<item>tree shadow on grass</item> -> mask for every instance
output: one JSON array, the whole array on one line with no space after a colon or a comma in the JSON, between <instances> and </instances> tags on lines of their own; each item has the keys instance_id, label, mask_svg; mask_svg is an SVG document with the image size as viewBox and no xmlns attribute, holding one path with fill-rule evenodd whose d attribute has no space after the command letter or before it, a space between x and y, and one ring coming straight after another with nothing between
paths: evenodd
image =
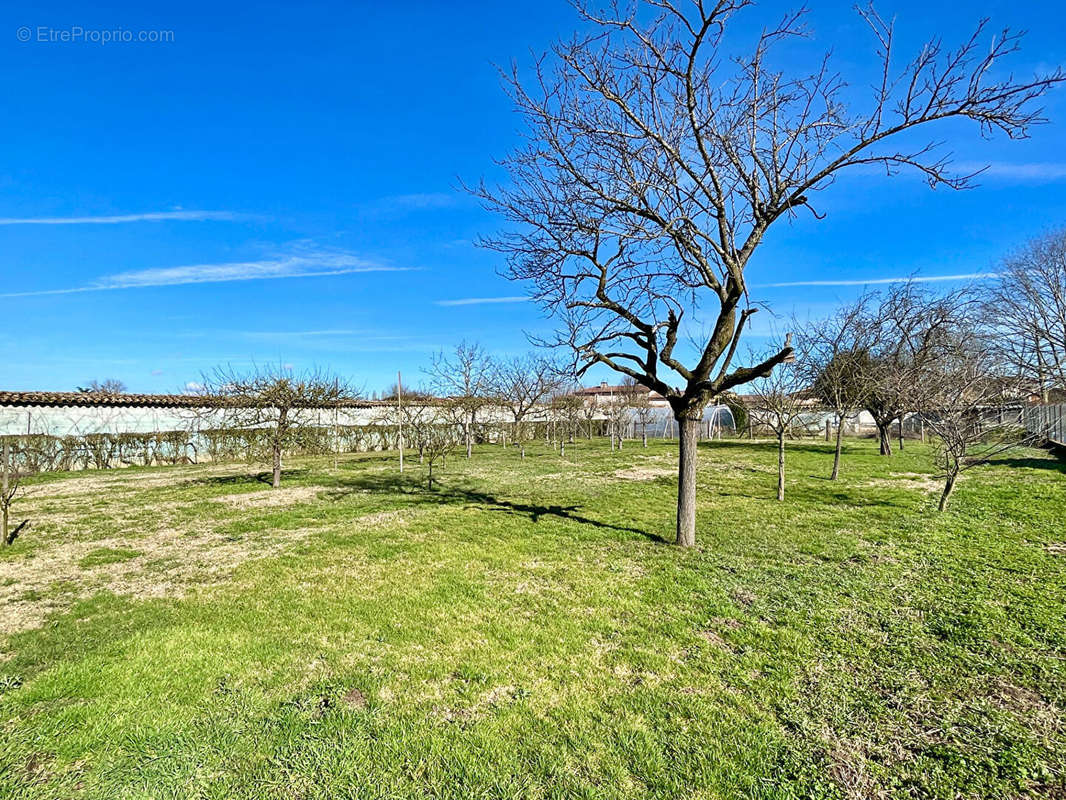
<instances>
[{"instance_id":1,"label":"tree shadow on grass","mask_svg":"<svg viewBox=\"0 0 1066 800\"><path fill-rule=\"evenodd\" d=\"M637 534L657 543L668 543L663 536L638 528L602 521L580 513L581 505L524 503L499 497L490 493L456 485L446 485L438 483L432 491L416 480L397 474L375 474L338 477L335 489L321 496L327 500L340 500L351 494L377 493L390 495L406 506L447 505L472 505L486 510L514 516L526 517L535 524L545 518L554 518L616 532Z\"/></svg>"},{"instance_id":2,"label":"tree shadow on grass","mask_svg":"<svg viewBox=\"0 0 1066 800\"><path fill-rule=\"evenodd\" d=\"M1055 471L1066 474L1066 460L1051 456L1046 458L1016 457L1002 457L990 459L985 463L992 465L1022 468L1041 469Z\"/></svg>"},{"instance_id":3,"label":"tree shadow on grass","mask_svg":"<svg viewBox=\"0 0 1066 800\"><path fill-rule=\"evenodd\" d=\"M267 486L272 486L272 473L268 471L233 475L211 476L202 477L187 481L182 485L189 486L224 486L265 484ZM311 471L305 468L284 470L282 474L282 486L285 486L286 482L308 476Z\"/></svg>"}]
</instances>

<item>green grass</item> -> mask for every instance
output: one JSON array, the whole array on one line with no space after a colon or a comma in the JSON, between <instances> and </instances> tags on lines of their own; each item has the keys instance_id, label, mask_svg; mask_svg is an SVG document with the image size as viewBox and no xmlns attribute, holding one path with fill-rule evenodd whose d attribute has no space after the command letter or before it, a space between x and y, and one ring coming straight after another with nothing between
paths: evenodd
<instances>
[{"instance_id":1,"label":"green grass","mask_svg":"<svg viewBox=\"0 0 1066 800\"><path fill-rule=\"evenodd\" d=\"M142 554L138 551L127 548L114 548L105 547L93 549L89 552L76 563L82 569L87 569L98 566L128 561Z\"/></svg>"},{"instance_id":2,"label":"green grass","mask_svg":"<svg viewBox=\"0 0 1066 800\"><path fill-rule=\"evenodd\" d=\"M886 460L867 442L847 442L842 480L827 482L830 452L821 442L791 446L786 502L774 501L776 456L773 444L723 441L700 446L698 547L688 552L672 547L675 447L670 442L613 453L601 442L570 445L565 459L539 445L522 461L513 450L489 447L448 460L438 491L427 492L417 463L399 477L393 453L293 462L278 494L242 465L88 473L43 481L20 506L34 524L0 559L5 636L0 639L0 797L172 798L623 798L994 797L1061 796L1066 787L1066 475L1062 464L1034 450L967 472L947 513L937 515L927 453L917 444Z\"/></svg>"}]
</instances>

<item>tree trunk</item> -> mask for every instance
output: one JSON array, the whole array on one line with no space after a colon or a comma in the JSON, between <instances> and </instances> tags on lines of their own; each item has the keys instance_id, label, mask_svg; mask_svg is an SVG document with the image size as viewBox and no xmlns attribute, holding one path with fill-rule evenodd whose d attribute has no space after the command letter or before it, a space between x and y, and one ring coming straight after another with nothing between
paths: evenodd
<instances>
[{"instance_id":1,"label":"tree trunk","mask_svg":"<svg viewBox=\"0 0 1066 800\"><path fill-rule=\"evenodd\" d=\"M691 547L695 545L697 451L699 418L677 417L679 432L679 459L676 544L681 547Z\"/></svg>"},{"instance_id":2,"label":"tree trunk","mask_svg":"<svg viewBox=\"0 0 1066 800\"><path fill-rule=\"evenodd\" d=\"M273 450L273 463L272 488L280 488L282 464L282 452L288 428L287 408L283 407L279 410L279 414L272 444Z\"/></svg>"},{"instance_id":3,"label":"tree trunk","mask_svg":"<svg viewBox=\"0 0 1066 800\"><path fill-rule=\"evenodd\" d=\"M785 494L785 436L784 431L778 432L778 468L777 501L783 501Z\"/></svg>"},{"instance_id":4,"label":"tree trunk","mask_svg":"<svg viewBox=\"0 0 1066 800\"><path fill-rule=\"evenodd\" d=\"M282 454L281 441L274 442L273 453L273 461L272 488L280 488L282 467Z\"/></svg>"},{"instance_id":5,"label":"tree trunk","mask_svg":"<svg viewBox=\"0 0 1066 800\"><path fill-rule=\"evenodd\" d=\"M6 546L9 542L9 505L11 498L9 495L10 453L10 442L5 440L2 450L2 483L0 483L0 503L2 503L2 543Z\"/></svg>"},{"instance_id":6,"label":"tree trunk","mask_svg":"<svg viewBox=\"0 0 1066 800\"><path fill-rule=\"evenodd\" d=\"M899 450L903 452L904 446L904 432L903 417L901 416L898 422L898 438Z\"/></svg>"},{"instance_id":7,"label":"tree trunk","mask_svg":"<svg viewBox=\"0 0 1066 800\"><path fill-rule=\"evenodd\" d=\"M844 421L844 417L838 417L834 461L830 480L837 480L839 476L839 470L841 458L842 446L842 438Z\"/></svg>"},{"instance_id":8,"label":"tree trunk","mask_svg":"<svg viewBox=\"0 0 1066 800\"><path fill-rule=\"evenodd\" d=\"M642 438L643 448L647 448L648 444L647 431L647 426L645 425L642 429Z\"/></svg>"},{"instance_id":9,"label":"tree trunk","mask_svg":"<svg viewBox=\"0 0 1066 800\"><path fill-rule=\"evenodd\" d=\"M892 454L891 443L891 435L889 429L891 421L886 422L876 422L879 437L880 455L889 456Z\"/></svg>"},{"instance_id":10,"label":"tree trunk","mask_svg":"<svg viewBox=\"0 0 1066 800\"><path fill-rule=\"evenodd\" d=\"M938 504L938 510L942 512L947 508L948 502L953 492L958 475L957 471L948 474L943 491Z\"/></svg>"}]
</instances>

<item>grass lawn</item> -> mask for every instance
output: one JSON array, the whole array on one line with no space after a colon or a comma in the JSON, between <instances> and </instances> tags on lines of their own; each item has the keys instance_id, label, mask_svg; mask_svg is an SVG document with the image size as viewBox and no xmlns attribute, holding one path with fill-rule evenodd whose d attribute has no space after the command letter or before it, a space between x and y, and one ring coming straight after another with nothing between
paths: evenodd
<instances>
[{"instance_id":1,"label":"grass lawn","mask_svg":"<svg viewBox=\"0 0 1066 800\"><path fill-rule=\"evenodd\" d=\"M791 447L786 502L776 503L774 444L724 441L700 446L698 548L684 552L672 547L676 446L668 442L611 453L605 442L577 442L561 457L541 444L521 461L515 451L490 446L449 460L438 491L425 491L417 461L400 477L394 453L294 461L274 493L245 465L137 469L42 478L16 511L34 524L0 559L0 796L116 798L551 798L1063 797L1066 787L1066 467L1039 451L1026 451L965 474L948 513L937 514L928 456L919 444L885 460L871 442L847 442L841 481L829 483L830 448L818 442Z\"/></svg>"}]
</instances>

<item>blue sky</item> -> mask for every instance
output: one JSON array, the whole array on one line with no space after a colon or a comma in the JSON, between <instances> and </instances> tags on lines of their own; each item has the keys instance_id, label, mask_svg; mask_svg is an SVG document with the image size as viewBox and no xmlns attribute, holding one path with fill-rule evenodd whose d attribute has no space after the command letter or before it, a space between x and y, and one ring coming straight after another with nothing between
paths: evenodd
<instances>
[{"instance_id":1,"label":"blue sky","mask_svg":"<svg viewBox=\"0 0 1066 800\"><path fill-rule=\"evenodd\" d=\"M544 332L552 324L526 302L457 302L521 297L523 288L496 275L500 258L471 244L497 224L457 188L459 181L498 176L491 162L515 144L517 124L492 64L524 61L578 24L565 2L256 3L241 7L218 3L43 3L0 11L0 295L1 389L70 389L93 378L119 377L134 391L176 391L216 364L272 361L329 367L371 390L385 387L399 369L412 384L432 352L466 338L504 356L527 349L523 331ZM929 189L916 177L851 176L818 198L822 221L805 218L775 230L748 271L754 295L781 316L822 312L862 288L842 283L910 275L937 276L993 271L998 259L1025 240L1066 222L1066 94L1059 89L1044 104L1052 121L1023 142L980 141L970 129L948 130L958 162L993 165L978 189L960 193ZM879 4L882 14L896 16L903 40L932 30L955 42L980 17L1031 32L1013 66L1020 75L1066 63L1066 8L1057 2L974 2L966 4L898 0ZM821 1L811 19L819 43L833 46L841 67L862 62L869 50L850 2ZM38 31L172 30L166 43L38 41ZM761 7L775 16L786 6L772 2ZM31 29L31 42L18 41L21 26ZM770 286L815 281L834 285ZM767 314L756 333L774 326Z\"/></svg>"}]
</instances>

